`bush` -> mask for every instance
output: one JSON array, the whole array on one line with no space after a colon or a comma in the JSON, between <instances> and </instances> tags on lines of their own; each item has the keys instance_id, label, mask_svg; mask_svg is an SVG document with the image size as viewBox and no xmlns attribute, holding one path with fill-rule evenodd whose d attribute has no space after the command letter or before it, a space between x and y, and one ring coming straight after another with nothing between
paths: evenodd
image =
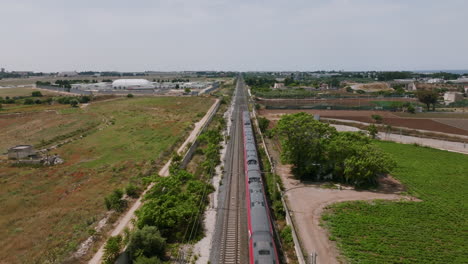
<instances>
[{"instance_id":1,"label":"bush","mask_svg":"<svg viewBox=\"0 0 468 264\"><path fill-rule=\"evenodd\" d=\"M378 129L377 128L374 124L370 124L372 125L368 126L367 131L368 131L370 136L371 136L371 138L375 139L378 133Z\"/></svg>"},{"instance_id":2,"label":"bush","mask_svg":"<svg viewBox=\"0 0 468 264\"><path fill-rule=\"evenodd\" d=\"M132 94L127 94L127 98L133 98L135 96Z\"/></svg>"},{"instance_id":3,"label":"bush","mask_svg":"<svg viewBox=\"0 0 468 264\"><path fill-rule=\"evenodd\" d=\"M292 230L290 225L286 226L281 230L280 235L284 242L285 242L290 245L292 245L293 241Z\"/></svg>"},{"instance_id":4,"label":"bush","mask_svg":"<svg viewBox=\"0 0 468 264\"><path fill-rule=\"evenodd\" d=\"M25 98L24 105L31 105L35 103L33 99L29 98L27 98L26 100Z\"/></svg>"},{"instance_id":5,"label":"bush","mask_svg":"<svg viewBox=\"0 0 468 264\"><path fill-rule=\"evenodd\" d=\"M71 101L70 99L70 105L73 107L77 107L79 103L80 102L76 99L72 99Z\"/></svg>"},{"instance_id":6,"label":"bush","mask_svg":"<svg viewBox=\"0 0 468 264\"><path fill-rule=\"evenodd\" d=\"M87 103L91 101L91 98L88 96L81 96L79 102L82 103Z\"/></svg>"},{"instance_id":7,"label":"bush","mask_svg":"<svg viewBox=\"0 0 468 264\"><path fill-rule=\"evenodd\" d=\"M126 194L130 197L135 198L137 198L139 196L140 190L138 187L130 183L129 183L125 189Z\"/></svg>"},{"instance_id":8,"label":"bush","mask_svg":"<svg viewBox=\"0 0 468 264\"><path fill-rule=\"evenodd\" d=\"M132 264L161 264L162 262L159 258L155 257L148 258L143 256L141 256L132 262L134 263Z\"/></svg>"},{"instance_id":9,"label":"bush","mask_svg":"<svg viewBox=\"0 0 468 264\"><path fill-rule=\"evenodd\" d=\"M118 236L110 237L108 240L104 248L104 253L103 260L104 258L104 263L109 264L114 263L118 256L119 256L122 245L122 238L120 235L116 235Z\"/></svg>"},{"instance_id":10,"label":"bush","mask_svg":"<svg viewBox=\"0 0 468 264\"><path fill-rule=\"evenodd\" d=\"M261 117L258 118L259 127L262 132L265 132L268 127L270 122L267 118Z\"/></svg>"},{"instance_id":11,"label":"bush","mask_svg":"<svg viewBox=\"0 0 468 264\"><path fill-rule=\"evenodd\" d=\"M32 97L42 97L43 96L41 92L39 91L33 91L32 93Z\"/></svg>"},{"instance_id":12,"label":"bush","mask_svg":"<svg viewBox=\"0 0 468 264\"><path fill-rule=\"evenodd\" d=\"M371 116L373 120L377 123L381 123L383 119L382 116L374 114L374 115Z\"/></svg>"},{"instance_id":13,"label":"bush","mask_svg":"<svg viewBox=\"0 0 468 264\"><path fill-rule=\"evenodd\" d=\"M118 212L123 212L126 207L127 203L126 202L123 198L123 194L122 190L118 189L115 189L111 194L106 197L105 198L105 204L107 209L110 210L114 210Z\"/></svg>"},{"instance_id":14,"label":"bush","mask_svg":"<svg viewBox=\"0 0 468 264\"><path fill-rule=\"evenodd\" d=\"M154 226L145 226L141 229L136 229L130 236L129 243L127 249L127 251L132 259L137 259L142 256L150 258L151 257L163 257L165 253L165 249L166 243L165 238L162 237L158 229Z\"/></svg>"},{"instance_id":15,"label":"bush","mask_svg":"<svg viewBox=\"0 0 468 264\"><path fill-rule=\"evenodd\" d=\"M409 105L407 109L409 113L413 113L414 114L415 113L415 109L414 106L410 105Z\"/></svg>"}]
</instances>

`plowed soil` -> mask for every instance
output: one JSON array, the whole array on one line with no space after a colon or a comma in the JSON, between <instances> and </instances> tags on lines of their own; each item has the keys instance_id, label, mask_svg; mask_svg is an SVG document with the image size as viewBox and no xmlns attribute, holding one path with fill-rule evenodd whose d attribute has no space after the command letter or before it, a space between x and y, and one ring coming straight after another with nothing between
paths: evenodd
<instances>
[{"instance_id":1,"label":"plowed soil","mask_svg":"<svg viewBox=\"0 0 468 264\"><path fill-rule=\"evenodd\" d=\"M441 123L440 119L426 118L414 118L400 117L390 112L378 111L363 111L341 110L259 110L260 115L264 116L271 120L275 120L279 119L281 115L286 114L302 112L313 114L318 114L322 117L357 121L369 123L375 123L371 116L375 114L379 115L383 117L383 124L387 124L396 127L406 127L406 128L423 130L439 132L462 135L468 135L468 126L465 125L467 119L451 119L453 121Z\"/></svg>"}]
</instances>

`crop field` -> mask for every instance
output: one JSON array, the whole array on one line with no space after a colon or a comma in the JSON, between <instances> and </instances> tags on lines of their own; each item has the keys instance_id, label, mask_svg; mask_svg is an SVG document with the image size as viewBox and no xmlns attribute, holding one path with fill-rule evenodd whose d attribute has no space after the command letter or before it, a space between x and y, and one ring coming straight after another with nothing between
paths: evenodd
<instances>
[{"instance_id":1,"label":"crop field","mask_svg":"<svg viewBox=\"0 0 468 264\"><path fill-rule=\"evenodd\" d=\"M50 154L58 154L65 160L64 164L51 167L15 167L4 160L0 160L0 232L0 258L2 263L60 263L85 239L90 235L97 223L105 216L107 211L104 204L104 197L117 188L121 188L130 182L137 184L141 182L142 178L155 172L156 167L166 160L176 144L182 141L191 129L193 123L201 119L212 103L212 99L200 97L140 97L138 98L122 98L106 101L95 102L83 108L67 108L51 111L30 112L22 114L0 114L1 154L10 146L21 143L33 144L38 147L55 145L68 140L73 140L51 151Z\"/></svg>"},{"instance_id":2,"label":"crop field","mask_svg":"<svg viewBox=\"0 0 468 264\"><path fill-rule=\"evenodd\" d=\"M456 118L448 122L441 119L443 118L436 118L426 117L419 113L410 115L411 117L404 116L404 117L399 116L392 112L384 111L343 110L312 110L308 109L298 110L260 110L259 113L264 116L272 120L279 119L279 115L300 112L305 112L311 114L318 114L322 117L328 118L359 121L369 123L375 123L371 115L380 115L382 118L382 124L397 127L404 127L412 129L419 129L423 130L447 133L462 135L468 135L468 130L466 124L466 119L463 114Z\"/></svg>"},{"instance_id":3,"label":"crop field","mask_svg":"<svg viewBox=\"0 0 468 264\"><path fill-rule=\"evenodd\" d=\"M384 201L362 202L348 202L335 204L329 207L327 212L322 218L331 233L330 239L336 240L343 256L351 263L467 263L468 255L468 205L466 201L468 190L466 183L468 176L468 156L424 147L386 142L376 142L384 151L390 153L398 163L398 167L394 171L392 175L403 183L408 189L408 194L420 198L422 202L398 202Z\"/></svg>"}]
</instances>

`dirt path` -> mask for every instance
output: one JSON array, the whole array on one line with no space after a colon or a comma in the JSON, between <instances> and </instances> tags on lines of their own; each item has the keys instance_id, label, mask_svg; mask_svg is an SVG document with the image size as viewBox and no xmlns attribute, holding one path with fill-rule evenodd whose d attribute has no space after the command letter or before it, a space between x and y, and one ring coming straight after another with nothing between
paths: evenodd
<instances>
[{"instance_id":1,"label":"dirt path","mask_svg":"<svg viewBox=\"0 0 468 264\"><path fill-rule=\"evenodd\" d=\"M134 213L142 204L142 200L147 191L151 189L155 185L152 182L145 190L139 198L124 215L120 217L118 221L114 224L114 228L110 234L110 236L115 236L122 233L125 227L131 227L131 220L135 217ZM178 153L181 154L189 143L193 142L208 119L208 118L214 110L219 102L219 99L216 100L211 107L200 121L196 123L194 128L191 133L184 142L178 150ZM99 264L104 254L104 250L105 242L94 255L92 259L87 263L92 264ZM168 176L168 170L171 160L169 160L161 170L159 173L160 176Z\"/></svg>"}]
</instances>

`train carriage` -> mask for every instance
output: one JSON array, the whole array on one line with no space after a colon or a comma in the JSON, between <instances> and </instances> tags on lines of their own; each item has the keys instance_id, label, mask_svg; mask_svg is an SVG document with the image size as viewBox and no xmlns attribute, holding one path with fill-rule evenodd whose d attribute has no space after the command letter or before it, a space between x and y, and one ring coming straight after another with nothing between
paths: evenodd
<instances>
[{"instance_id":1,"label":"train carriage","mask_svg":"<svg viewBox=\"0 0 468 264\"><path fill-rule=\"evenodd\" d=\"M244 156L244 160L246 187L247 196L246 194L248 217L249 239L249 262L252 264L275 263L279 263L276 247L274 242L272 226L267 202L261 177L261 174L256 146L249 112L244 110L243 115Z\"/></svg>"}]
</instances>

